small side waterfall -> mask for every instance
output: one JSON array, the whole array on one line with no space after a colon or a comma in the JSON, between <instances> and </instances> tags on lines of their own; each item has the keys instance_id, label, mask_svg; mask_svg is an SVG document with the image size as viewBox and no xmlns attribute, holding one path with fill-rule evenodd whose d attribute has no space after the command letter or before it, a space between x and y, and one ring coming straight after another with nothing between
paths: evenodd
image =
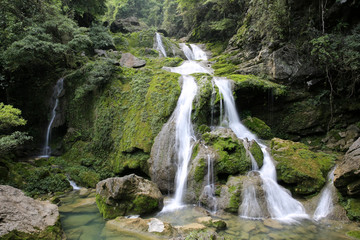
<instances>
[{"instance_id":1,"label":"small side waterfall","mask_svg":"<svg viewBox=\"0 0 360 240\"><path fill-rule=\"evenodd\" d=\"M330 172L329 172L327 181L328 181L325 187L322 191L320 197L320 201L319 199L318 205L314 213L313 218L314 220L318 221L323 218L327 216L332 212L333 208L333 194L334 188L335 188L333 184L334 176L334 172L336 168L335 166Z\"/></svg>"},{"instance_id":2,"label":"small side waterfall","mask_svg":"<svg viewBox=\"0 0 360 240\"><path fill-rule=\"evenodd\" d=\"M57 82L54 88L52 99L54 99L55 100L53 108L52 107L51 118L49 124L47 128L46 138L45 140L45 144L43 148L43 157L49 157L51 153L51 149L49 145L50 138L51 136L51 132L52 126L56 116L58 104L59 104L59 98L61 93L63 89L63 83L64 79L62 78L60 78Z\"/></svg>"},{"instance_id":3,"label":"small side waterfall","mask_svg":"<svg viewBox=\"0 0 360 240\"><path fill-rule=\"evenodd\" d=\"M263 188L266 194L267 207L271 217L282 221L291 222L295 222L297 218L308 218L304 208L300 202L291 197L289 192L278 184L276 180L276 170L266 146L259 142L256 136L252 133L240 122L235 105L230 81L225 78L215 78L215 83L223 96L224 100L225 114L224 119L228 120L229 127L231 128L238 138L242 139L255 140L260 146L264 156L263 162L264 163L260 171L260 176L263 183ZM250 187L248 197L255 200L257 196L253 196L255 191L252 191Z\"/></svg>"},{"instance_id":4,"label":"small side waterfall","mask_svg":"<svg viewBox=\"0 0 360 240\"><path fill-rule=\"evenodd\" d=\"M70 180L68 180L74 191L75 190L80 190L80 186L79 188L74 181Z\"/></svg>"},{"instance_id":5,"label":"small side waterfall","mask_svg":"<svg viewBox=\"0 0 360 240\"><path fill-rule=\"evenodd\" d=\"M157 49L159 52L160 57L161 55L162 53L162 56L167 57L167 56L162 40L161 36L157 31L156 34L156 39L157 45Z\"/></svg>"},{"instance_id":6,"label":"small side waterfall","mask_svg":"<svg viewBox=\"0 0 360 240\"><path fill-rule=\"evenodd\" d=\"M216 205L217 207L217 200L215 194L215 182L214 169L213 162L211 159L210 155L207 155L207 167L208 165L207 174L207 183L205 187L204 188L204 192L208 198L212 203L213 208L211 210L214 212L218 211L217 210Z\"/></svg>"},{"instance_id":7,"label":"small side waterfall","mask_svg":"<svg viewBox=\"0 0 360 240\"><path fill-rule=\"evenodd\" d=\"M179 44L185 55L188 60L195 60L195 57L193 52L185 43L181 43Z\"/></svg>"},{"instance_id":8,"label":"small side waterfall","mask_svg":"<svg viewBox=\"0 0 360 240\"><path fill-rule=\"evenodd\" d=\"M204 61L208 60L208 58L206 54L201 48L194 44L190 44L191 47L194 55L194 60L204 60Z\"/></svg>"}]
</instances>

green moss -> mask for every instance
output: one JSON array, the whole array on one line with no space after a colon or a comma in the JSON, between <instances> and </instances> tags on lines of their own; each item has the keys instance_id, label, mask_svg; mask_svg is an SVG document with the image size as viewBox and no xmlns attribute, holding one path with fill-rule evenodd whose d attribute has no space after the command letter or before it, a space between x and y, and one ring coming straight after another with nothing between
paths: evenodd
<instances>
[{"instance_id":1,"label":"green moss","mask_svg":"<svg viewBox=\"0 0 360 240\"><path fill-rule=\"evenodd\" d=\"M226 76L227 78L232 79L235 83L235 90L240 89L257 89L266 92L270 90L272 91L272 93L275 97L284 96L287 94L287 90L285 86L275 83L263 78L257 76L251 75L231 74Z\"/></svg>"},{"instance_id":2,"label":"green moss","mask_svg":"<svg viewBox=\"0 0 360 240\"><path fill-rule=\"evenodd\" d=\"M231 63L215 63L217 64L213 64L214 74L217 76L227 76L233 73L237 69L236 65L235 65Z\"/></svg>"},{"instance_id":3,"label":"green moss","mask_svg":"<svg viewBox=\"0 0 360 240\"><path fill-rule=\"evenodd\" d=\"M226 184L228 188L228 194L230 194L230 198L228 204L225 208L224 210L231 213L237 213L238 211L238 209L241 203L241 198L242 186L243 176L238 176L240 177L230 177Z\"/></svg>"},{"instance_id":4,"label":"green moss","mask_svg":"<svg viewBox=\"0 0 360 240\"><path fill-rule=\"evenodd\" d=\"M208 43L206 45L207 49L209 49L212 53L214 57L219 56L226 48L228 44L226 43L228 42L222 42L218 41L220 42L216 42Z\"/></svg>"},{"instance_id":5,"label":"green moss","mask_svg":"<svg viewBox=\"0 0 360 240\"><path fill-rule=\"evenodd\" d=\"M346 233L346 235L357 239L360 239L360 231L350 231Z\"/></svg>"},{"instance_id":6,"label":"green moss","mask_svg":"<svg viewBox=\"0 0 360 240\"><path fill-rule=\"evenodd\" d=\"M222 175L226 177L229 175L244 174L251 168L251 161L246 155L246 151L242 143L238 139L230 137L222 137L215 135L211 133L205 133L202 138L205 140L206 144L212 146L218 153L219 157L215 165L216 172L218 177Z\"/></svg>"},{"instance_id":7,"label":"green moss","mask_svg":"<svg viewBox=\"0 0 360 240\"><path fill-rule=\"evenodd\" d=\"M207 169L206 163L205 159L203 159L201 158L198 162L198 164L195 169L195 171L194 178L196 182L202 182L204 179Z\"/></svg>"},{"instance_id":8,"label":"green moss","mask_svg":"<svg viewBox=\"0 0 360 240\"><path fill-rule=\"evenodd\" d=\"M154 212L159 206L159 204L157 200L147 196L141 195L137 195L133 202L133 213L136 214L144 214Z\"/></svg>"},{"instance_id":9,"label":"green moss","mask_svg":"<svg viewBox=\"0 0 360 240\"><path fill-rule=\"evenodd\" d=\"M357 199L351 198L347 200L345 207L345 209L350 220L356 221L360 221L360 199Z\"/></svg>"},{"instance_id":10,"label":"green moss","mask_svg":"<svg viewBox=\"0 0 360 240\"><path fill-rule=\"evenodd\" d=\"M252 131L259 137L263 139L270 139L274 136L273 135L270 128L266 123L259 119L255 117L252 117L248 116L247 118L242 121L244 125Z\"/></svg>"},{"instance_id":11,"label":"green moss","mask_svg":"<svg viewBox=\"0 0 360 240\"><path fill-rule=\"evenodd\" d=\"M251 146L250 149L251 154L252 154L256 161L260 169L262 167L263 163L263 153L260 147L257 142L254 141Z\"/></svg>"},{"instance_id":12,"label":"green moss","mask_svg":"<svg viewBox=\"0 0 360 240\"><path fill-rule=\"evenodd\" d=\"M306 195L319 192L324 185L328 172L334 164L336 158L335 156L323 153L311 152L305 144L274 138L271 143L272 155L273 157L278 163L276 167L279 180L287 184L291 191L297 194Z\"/></svg>"},{"instance_id":13,"label":"green moss","mask_svg":"<svg viewBox=\"0 0 360 240\"><path fill-rule=\"evenodd\" d=\"M210 119L211 121L211 100L213 88L211 81L211 77L207 74L201 73L196 73L198 74L193 74L197 83L198 87L198 93L195 98L194 100L193 107L194 111L192 113L192 122L197 126L205 125L209 125L211 124Z\"/></svg>"},{"instance_id":14,"label":"green moss","mask_svg":"<svg viewBox=\"0 0 360 240\"><path fill-rule=\"evenodd\" d=\"M125 214L125 213L124 209L108 205L107 203L106 205L106 199L97 194L96 197L96 203L98 207L99 211L102 215L104 219L112 219L118 217L116 216L121 216Z\"/></svg>"}]
</instances>

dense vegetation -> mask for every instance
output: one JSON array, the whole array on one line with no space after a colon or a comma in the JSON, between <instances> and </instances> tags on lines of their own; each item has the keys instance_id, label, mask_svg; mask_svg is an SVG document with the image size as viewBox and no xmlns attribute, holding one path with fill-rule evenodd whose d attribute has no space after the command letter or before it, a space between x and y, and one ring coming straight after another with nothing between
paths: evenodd
<instances>
[{"instance_id":1,"label":"dense vegetation","mask_svg":"<svg viewBox=\"0 0 360 240\"><path fill-rule=\"evenodd\" d=\"M244 124L261 137L268 140L275 137L299 141L309 145L311 150L335 151L340 155L350 147L339 142L347 138L340 135L349 125L360 129L360 18L357 14L360 8L360 1L241 0L48 0L1 0L0 8L0 183L19 187L32 196L66 191L70 187L67 180L71 178L83 187L93 187L102 179L134 173L149 178L149 167L147 163L155 138L174 110L180 91L178 75L164 71L163 66L177 66L182 62L181 55L169 49L178 49L178 44L173 38L191 42L204 42L212 54L211 62L216 75L229 77L235 82L234 91ZM292 159L277 153L284 176L279 178L295 192L305 195L319 191L325 183L326 173L333 166L334 155L313 155L306 145L283 142L304 150L291 152ZM197 134L202 136L222 154L220 177L225 183L227 176L247 171L249 163L244 166L232 159L246 158L244 150L230 139L221 140L209 137L209 101L212 90L209 83L198 101L193 116ZM40 154L51 107L50 101L53 87L59 77L64 77L65 92L60 98L58 116L53 125L51 146L55 155L47 160L26 158ZM302 159L316 159L312 166L319 168L315 177L310 176L305 190L298 188L291 177L302 178L297 171L287 165L297 166L298 158L293 156L300 151L304 155ZM120 67L121 56L125 51L146 60L146 66L140 69ZM112 25L117 19L134 18L137 31L110 31ZM172 55L168 58L159 58L153 42L156 30L162 33L165 46ZM199 83L208 76L196 76ZM227 156L236 151L236 156Z\"/></svg>"}]
</instances>

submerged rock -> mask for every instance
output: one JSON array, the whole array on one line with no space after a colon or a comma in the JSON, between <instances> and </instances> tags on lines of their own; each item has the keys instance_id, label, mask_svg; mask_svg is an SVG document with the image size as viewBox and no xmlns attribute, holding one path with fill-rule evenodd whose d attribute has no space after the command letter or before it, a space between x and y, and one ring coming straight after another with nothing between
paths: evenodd
<instances>
[{"instance_id":1,"label":"submerged rock","mask_svg":"<svg viewBox=\"0 0 360 240\"><path fill-rule=\"evenodd\" d=\"M296 142L274 138L271 143L271 152L273 157L277 162L276 168L279 180L294 193L303 195L307 195L319 192L325 184L327 175L330 169L334 166L335 156L319 152L318 153L310 151L306 145Z\"/></svg>"},{"instance_id":2,"label":"submerged rock","mask_svg":"<svg viewBox=\"0 0 360 240\"><path fill-rule=\"evenodd\" d=\"M26 196L21 190L14 188L10 186L0 185L0 236L7 234L13 234L11 232L15 230L19 232L34 234L38 235L47 230L48 227L52 227L54 231L47 232L47 239L61 239L62 232L59 226L57 226L59 219L59 214L57 206L47 201L39 201ZM14 232L14 238L8 238L11 239L20 239L15 237L18 233Z\"/></svg>"},{"instance_id":3,"label":"submerged rock","mask_svg":"<svg viewBox=\"0 0 360 240\"><path fill-rule=\"evenodd\" d=\"M147 61L139 59L130 53L124 53L121 58L120 61L120 66L124 67L133 68L140 68L145 66Z\"/></svg>"},{"instance_id":4,"label":"submerged rock","mask_svg":"<svg viewBox=\"0 0 360 240\"><path fill-rule=\"evenodd\" d=\"M177 236L178 234L177 230L168 223L162 221L156 218L145 219L139 218L134 218L118 217L118 218L106 222L106 228L122 232L126 232L135 233L141 237L145 238L155 234L161 238L166 236L169 237Z\"/></svg>"},{"instance_id":5,"label":"submerged rock","mask_svg":"<svg viewBox=\"0 0 360 240\"><path fill-rule=\"evenodd\" d=\"M100 212L104 218L109 219L124 215L137 214L146 214L154 212L161 209L163 206L163 196L155 183L138 176L132 174L120 178L118 177L106 179L98 183L96 187L96 202Z\"/></svg>"}]
</instances>

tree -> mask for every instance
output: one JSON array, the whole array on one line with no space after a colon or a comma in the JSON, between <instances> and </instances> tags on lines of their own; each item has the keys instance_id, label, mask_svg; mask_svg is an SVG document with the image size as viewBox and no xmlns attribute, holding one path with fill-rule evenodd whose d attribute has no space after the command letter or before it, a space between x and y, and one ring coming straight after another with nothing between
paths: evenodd
<instances>
[{"instance_id":1,"label":"tree","mask_svg":"<svg viewBox=\"0 0 360 240\"><path fill-rule=\"evenodd\" d=\"M0 154L2 155L22 144L28 140L33 139L25 133L18 131L11 132L11 129L18 126L22 126L26 124L26 120L21 117L21 110L17 109L10 105L5 105L4 103L0 103Z\"/></svg>"}]
</instances>

